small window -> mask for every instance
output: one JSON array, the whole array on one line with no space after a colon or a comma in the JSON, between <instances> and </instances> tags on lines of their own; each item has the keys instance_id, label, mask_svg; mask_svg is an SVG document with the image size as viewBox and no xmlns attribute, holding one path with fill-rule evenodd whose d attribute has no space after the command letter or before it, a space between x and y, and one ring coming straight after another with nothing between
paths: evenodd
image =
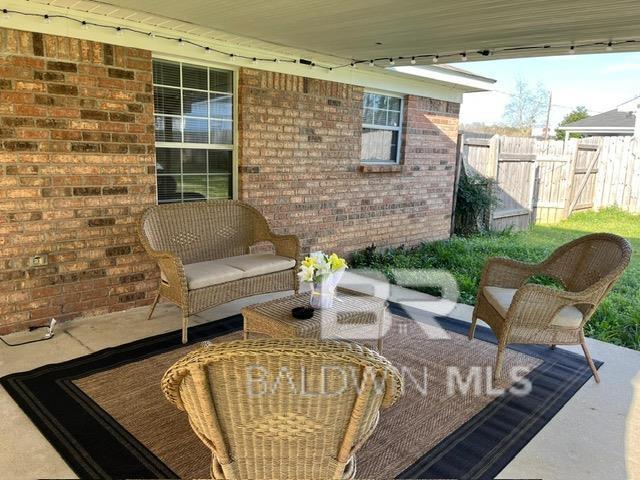
<instances>
[{"instance_id":1,"label":"small window","mask_svg":"<svg viewBox=\"0 0 640 480\"><path fill-rule=\"evenodd\" d=\"M153 69L158 203L168 203L231 198L233 194L233 71L162 60L153 60Z\"/></svg>"},{"instance_id":2,"label":"small window","mask_svg":"<svg viewBox=\"0 0 640 480\"><path fill-rule=\"evenodd\" d=\"M403 105L402 98L394 96L365 92L363 103L363 123L362 138L361 161L369 163L399 163L400 143L402 123L402 109Z\"/></svg>"}]
</instances>

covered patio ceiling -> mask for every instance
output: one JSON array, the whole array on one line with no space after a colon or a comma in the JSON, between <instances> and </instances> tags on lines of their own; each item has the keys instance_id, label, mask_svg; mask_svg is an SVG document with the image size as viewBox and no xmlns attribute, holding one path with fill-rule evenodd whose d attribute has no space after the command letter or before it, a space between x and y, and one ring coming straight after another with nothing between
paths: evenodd
<instances>
[{"instance_id":1,"label":"covered patio ceiling","mask_svg":"<svg viewBox=\"0 0 640 480\"><path fill-rule=\"evenodd\" d=\"M192 26L192 31L205 33L220 40L259 48L272 47L303 50L337 58L360 60L404 56L407 63L412 56L424 55L417 63L431 63L433 55L439 55L441 63L459 61L461 52L466 52L469 60L478 60L565 54L573 44L577 53L605 52L609 41L615 51L640 51L640 3L636 0L535 0L474 0L440 1L408 0L400 1L378 0L218 0L214 3L208 0L107 0L101 3L78 0L34 0L42 3L170 28L167 19L174 19Z\"/></svg>"}]
</instances>

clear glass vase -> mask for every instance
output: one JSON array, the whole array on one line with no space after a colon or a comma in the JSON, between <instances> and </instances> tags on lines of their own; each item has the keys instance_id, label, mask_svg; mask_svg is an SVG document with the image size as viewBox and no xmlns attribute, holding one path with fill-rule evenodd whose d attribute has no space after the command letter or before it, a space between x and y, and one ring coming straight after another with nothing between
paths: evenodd
<instances>
[{"instance_id":1,"label":"clear glass vase","mask_svg":"<svg viewBox=\"0 0 640 480\"><path fill-rule=\"evenodd\" d=\"M316 309L328 309L333 306L335 294L335 289L326 282L315 283L315 281L312 285L310 300L310 306Z\"/></svg>"},{"instance_id":2,"label":"clear glass vase","mask_svg":"<svg viewBox=\"0 0 640 480\"><path fill-rule=\"evenodd\" d=\"M316 309L328 309L332 307L334 302L337 286L341 279L345 269L341 269L334 272L327 278L321 282L313 282L310 299L310 306Z\"/></svg>"}]
</instances>

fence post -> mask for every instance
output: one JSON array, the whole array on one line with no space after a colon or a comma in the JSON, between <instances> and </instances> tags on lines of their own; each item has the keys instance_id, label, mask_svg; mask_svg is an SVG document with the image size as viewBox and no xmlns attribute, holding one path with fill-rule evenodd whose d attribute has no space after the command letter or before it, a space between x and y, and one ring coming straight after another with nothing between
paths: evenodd
<instances>
[{"instance_id":1,"label":"fence post","mask_svg":"<svg viewBox=\"0 0 640 480\"><path fill-rule=\"evenodd\" d=\"M464 133L458 133L456 151L456 161L455 166L454 181L452 203L451 217L450 230L449 236L453 235L455 226L455 213L456 209L457 195L459 184L460 175L463 162L464 140Z\"/></svg>"}]
</instances>

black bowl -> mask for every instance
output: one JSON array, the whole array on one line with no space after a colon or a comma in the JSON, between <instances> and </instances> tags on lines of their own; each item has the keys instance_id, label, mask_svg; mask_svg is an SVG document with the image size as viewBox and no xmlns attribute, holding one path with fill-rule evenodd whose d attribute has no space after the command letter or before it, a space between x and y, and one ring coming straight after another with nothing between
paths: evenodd
<instances>
[{"instance_id":1,"label":"black bowl","mask_svg":"<svg viewBox=\"0 0 640 480\"><path fill-rule=\"evenodd\" d=\"M311 319L314 313L314 309L311 307L294 307L291 312L293 317L297 319Z\"/></svg>"}]
</instances>

